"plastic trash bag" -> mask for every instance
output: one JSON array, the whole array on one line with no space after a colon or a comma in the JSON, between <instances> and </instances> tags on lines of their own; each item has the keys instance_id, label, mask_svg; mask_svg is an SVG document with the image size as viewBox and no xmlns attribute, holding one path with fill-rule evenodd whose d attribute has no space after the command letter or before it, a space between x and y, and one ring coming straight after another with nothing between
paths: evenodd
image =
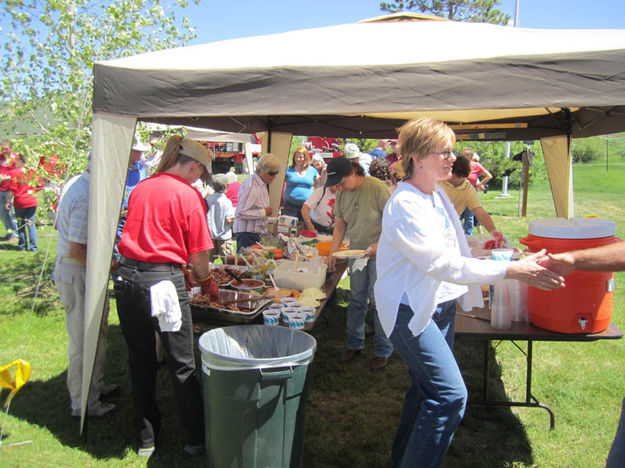
<instances>
[{"instance_id":1,"label":"plastic trash bag","mask_svg":"<svg viewBox=\"0 0 625 468\"><path fill-rule=\"evenodd\" d=\"M262 325L240 325L213 329L203 334L200 338L199 344L202 354L203 362L210 366L239 368L243 367L252 368L264 368L279 367L304 364L312 360L316 347L316 339L304 332L284 327L273 327Z\"/></svg>"}]
</instances>

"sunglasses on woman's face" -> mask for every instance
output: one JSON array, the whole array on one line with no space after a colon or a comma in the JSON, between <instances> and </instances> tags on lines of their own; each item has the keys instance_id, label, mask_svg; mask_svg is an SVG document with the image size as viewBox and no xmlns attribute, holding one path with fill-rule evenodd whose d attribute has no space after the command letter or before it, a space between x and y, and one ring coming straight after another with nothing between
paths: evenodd
<instances>
[{"instance_id":1,"label":"sunglasses on woman's face","mask_svg":"<svg viewBox=\"0 0 625 468\"><path fill-rule=\"evenodd\" d=\"M274 176L275 176L280 172L278 171L272 171L267 173L269 174L269 175L273 177Z\"/></svg>"}]
</instances>

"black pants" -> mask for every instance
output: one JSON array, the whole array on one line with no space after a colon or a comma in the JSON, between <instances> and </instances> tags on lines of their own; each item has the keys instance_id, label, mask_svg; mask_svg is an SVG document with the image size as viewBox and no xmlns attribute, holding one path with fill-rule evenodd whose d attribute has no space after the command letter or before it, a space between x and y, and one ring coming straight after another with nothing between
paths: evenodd
<instances>
[{"instance_id":1,"label":"black pants","mask_svg":"<svg viewBox=\"0 0 625 468\"><path fill-rule=\"evenodd\" d=\"M183 272L178 267L171 267L169 271L142 271L134 267L120 265L117 272L121 279L115 283L118 313L123 334L129 349L129 362L136 422L141 447L148 447L155 444L160 428L160 415L156 401L156 384L157 364L155 342L155 330L159 333L167 354L167 361L172 379L175 396L183 424L188 433L187 443L194 445L204 443L204 410L200 386L195 371L194 346L191 315ZM163 280L170 280L176 287L182 314L182 326L178 332L161 332L157 319L151 317L150 287Z\"/></svg>"}]
</instances>

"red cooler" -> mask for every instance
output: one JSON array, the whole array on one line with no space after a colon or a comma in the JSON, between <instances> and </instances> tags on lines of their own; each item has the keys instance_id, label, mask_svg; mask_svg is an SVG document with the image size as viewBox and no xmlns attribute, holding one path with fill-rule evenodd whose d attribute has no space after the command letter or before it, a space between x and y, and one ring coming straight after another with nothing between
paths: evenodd
<instances>
[{"instance_id":1,"label":"red cooler","mask_svg":"<svg viewBox=\"0 0 625 468\"><path fill-rule=\"evenodd\" d=\"M566 286L558 290L544 291L532 287L528 288L527 306L531 323L541 328L556 332L572 334L584 334L601 332L609 326L612 314L614 281L612 273L575 271L565 277ZM610 220L594 218L556 218L532 221L529 226L529 236L519 241L528 247L529 252L536 252L546 248L548 253L559 253L596 247L613 243L619 240L615 236L615 223Z\"/></svg>"}]
</instances>

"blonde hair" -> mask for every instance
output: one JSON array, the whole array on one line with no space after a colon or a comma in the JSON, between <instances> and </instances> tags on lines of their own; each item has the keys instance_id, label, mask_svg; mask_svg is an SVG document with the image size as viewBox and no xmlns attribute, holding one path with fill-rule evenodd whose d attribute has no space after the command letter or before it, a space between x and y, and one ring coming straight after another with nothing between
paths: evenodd
<instances>
[{"instance_id":1,"label":"blonde hair","mask_svg":"<svg viewBox=\"0 0 625 468\"><path fill-rule=\"evenodd\" d=\"M401 164L407 178L411 178L414 165L414 160L413 155L419 161L438 149L444 144L449 141L455 145L455 135L452 129L443 122L428 118L418 118L405 123L399 130L399 137L401 160Z\"/></svg>"},{"instance_id":2,"label":"blonde hair","mask_svg":"<svg viewBox=\"0 0 625 468\"><path fill-rule=\"evenodd\" d=\"M304 167L308 167L311 163L311 159L308 151L305 147L301 146L294 150L292 160L291 167L294 168L296 163L295 162L295 155L296 153L300 153L304 155Z\"/></svg>"},{"instance_id":3,"label":"blonde hair","mask_svg":"<svg viewBox=\"0 0 625 468\"><path fill-rule=\"evenodd\" d=\"M179 135L173 135L168 139L164 150L155 172L158 173L166 171L176 164L179 160L180 154L179 155L180 145L183 137Z\"/></svg>"}]
</instances>

